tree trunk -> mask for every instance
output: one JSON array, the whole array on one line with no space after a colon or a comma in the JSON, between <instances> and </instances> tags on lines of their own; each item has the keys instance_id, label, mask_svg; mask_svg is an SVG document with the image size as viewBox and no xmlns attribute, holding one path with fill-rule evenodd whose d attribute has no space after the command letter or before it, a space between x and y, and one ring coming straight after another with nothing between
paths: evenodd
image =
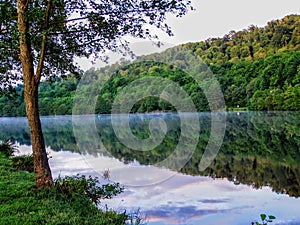
<instances>
[{"instance_id":1,"label":"tree trunk","mask_svg":"<svg viewBox=\"0 0 300 225\"><path fill-rule=\"evenodd\" d=\"M24 90L24 96L26 107L26 113L30 129L32 148L33 148L34 162L34 167L36 175L36 187L47 187L52 185L52 177L50 168L48 162L48 158L46 152L42 130L41 124L39 116L38 101L38 88L40 81L40 75L34 74L34 69L33 58L31 48L30 36L28 34L28 25L26 19L26 15L28 8L28 0L18 0L18 26L20 38L19 40L20 48L20 58L22 65L23 72Z\"/></svg>"},{"instance_id":2,"label":"tree trunk","mask_svg":"<svg viewBox=\"0 0 300 225\"><path fill-rule=\"evenodd\" d=\"M51 186L52 182L52 177L50 168L48 162L48 158L46 153L43 134L40 120L39 116L38 105L38 85L30 85L30 82L26 82L24 79L24 95L26 106L26 113L30 129L31 141L33 150L34 160L34 167L36 175L36 185L39 189L39 187Z\"/></svg>"}]
</instances>

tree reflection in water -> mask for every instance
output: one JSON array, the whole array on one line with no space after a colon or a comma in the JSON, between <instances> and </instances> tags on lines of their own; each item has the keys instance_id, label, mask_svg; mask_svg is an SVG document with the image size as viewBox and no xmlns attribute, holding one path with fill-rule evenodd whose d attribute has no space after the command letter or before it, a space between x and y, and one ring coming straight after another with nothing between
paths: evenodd
<instances>
[{"instance_id":1,"label":"tree reflection in water","mask_svg":"<svg viewBox=\"0 0 300 225\"><path fill-rule=\"evenodd\" d=\"M198 167L210 135L210 113L199 113L199 119L201 128L198 146L191 159L180 172L195 176L209 176L215 178L226 178L236 184L246 184L258 188L269 185L276 193L284 193L296 197L300 196L300 112L228 112L226 132L222 147L210 166L204 171L200 171ZM149 120L154 116L159 116L167 122L168 130L164 141L154 149L150 151L137 151L129 149L118 141L110 122L110 115L101 116L101 121L95 116L85 116L96 122L99 137L111 156L125 163L129 163L136 160L143 165L153 165L169 156L175 148L180 136L180 122L177 114L169 114L132 114L130 124L134 135L142 139L149 137ZM47 146L56 151L68 151L94 155L99 153L108 155L106 151L102 151L101 146L94 146L86 135L87 147L83 151L77 147L73 131L71 116L57 116L53 117L43 117L42 122ZM29 132L25 118L0 118L0 137L10 139L23 145L30 145Z\"/></svg>"}]
</instances>

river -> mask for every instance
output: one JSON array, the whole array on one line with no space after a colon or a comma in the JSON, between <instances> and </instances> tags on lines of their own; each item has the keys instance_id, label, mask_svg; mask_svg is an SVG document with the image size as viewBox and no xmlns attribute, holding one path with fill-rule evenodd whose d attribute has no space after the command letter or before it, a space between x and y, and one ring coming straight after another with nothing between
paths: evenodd
<instances>
[{"instance_id":1,"label":"river","mask_svg":"<svg viewBox=\"0 0 300 225\"><path fill-rule=\"evenodd\" d=\"M200 113L196 114L180 113L161 113L117 115L48 116L41 119L50 164L54 177L68 175L84 174L102 177L103 171L109 171L109 179L125 186L125 192L110 200L103 201L101 207L114 209L118 211L139 212L144 221L151 225L176 224L249 224L259 220L259 214L264 213L277 216L273 224L300 224L300 112L230 112L226 113ZM2 117L0 121L0 139L9 138L19 147L19 154L31 154L31 148L27 119L19 117L14 118Z\"/></svg>"}]
</instances>

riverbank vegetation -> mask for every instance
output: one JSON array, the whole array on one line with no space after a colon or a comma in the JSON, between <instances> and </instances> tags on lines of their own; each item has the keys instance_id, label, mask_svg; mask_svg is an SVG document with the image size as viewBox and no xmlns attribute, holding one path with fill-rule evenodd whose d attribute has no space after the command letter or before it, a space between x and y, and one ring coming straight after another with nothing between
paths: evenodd
<instances>
[{"instance_id":1,"label":"riverbank vegetation","mask_svg":"<svg viewBox=\"0 0 300 225\"><path fill-rule=\"evenodd\" d=\"M87 177L78 175L71 177L59 178L55 180L52 188L43 188L37 189L35 183L35 173L26 171L19 167L20 163L16 165L14 158L7 157L8 154L12 154L11 149L6 147L5 143L0 143L0 156L0 224L101 224L106 225L125 224L129 217L125 212L106 211L104 212L96 208L100 200L106 198L110 198L122 192L123 188L117 184L110 184L100 185L97 178ZM33 169L33 158L29 156L18 157L18 162L23 161L31 161L31 166Z\"/></svg>"}]
</instances>

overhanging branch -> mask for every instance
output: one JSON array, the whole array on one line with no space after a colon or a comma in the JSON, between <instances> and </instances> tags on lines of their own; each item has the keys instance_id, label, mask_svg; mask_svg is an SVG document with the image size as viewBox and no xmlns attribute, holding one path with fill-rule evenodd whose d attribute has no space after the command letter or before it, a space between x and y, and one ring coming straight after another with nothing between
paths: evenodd
<instances>
[{"instance_id":1,"label":"overhanging branch","mask_svg":"<svg viewBox=\"0 0 300 225\"><path fill-rule=\"evenodd\" d=\"M97 17L103 16L103 17L117 14L121 14L136 13L140 14L141 13L155 13L160 8L158 7L150 9L144 9L138 8L133 10L115 11L106 12L102 14L97 14ZM84 16L86 17L71 18L73 19L64 20L54 21L49 24L49 26L51 26L59 24L64 24L76 21L85 20L91 18L91 16Z\"/></svg>"}]
</instances>

